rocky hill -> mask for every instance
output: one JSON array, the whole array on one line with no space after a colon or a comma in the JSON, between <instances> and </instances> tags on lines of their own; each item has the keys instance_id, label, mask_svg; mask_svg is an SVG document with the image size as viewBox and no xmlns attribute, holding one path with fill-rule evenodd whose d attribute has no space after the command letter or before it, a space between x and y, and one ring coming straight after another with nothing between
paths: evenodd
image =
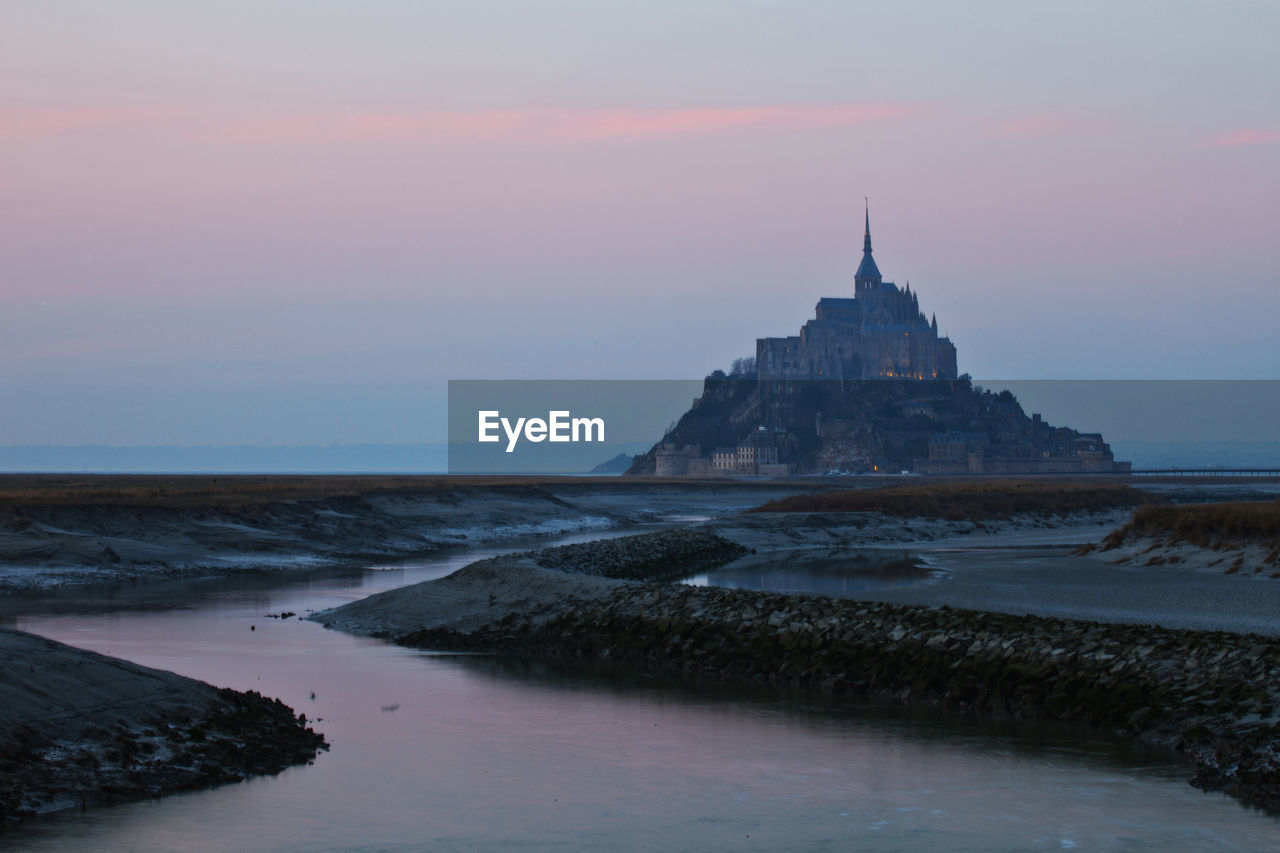
<instances>
[{"instance_id":1,"label":"rocky hill","mask_svg":"<svg viewBox=\"0 0 1280 853\"><path fill-rule=\"evenodd\" d=\"M707 457L715 448L735 448L743 444L767 442L777 447L778 460L798 474L886 472L953 473L1062 473L1115 469L1114 459L1100 436L1048 425L1037 416L1028 416L1011 392L980 390L966 377L950 380L759 381L755 376L726 376L720 372L707 377L702 395L660 442L633 462L628 474L655 474L659 450L686 447L690 453Z\"/></svg>"}]
</instances>

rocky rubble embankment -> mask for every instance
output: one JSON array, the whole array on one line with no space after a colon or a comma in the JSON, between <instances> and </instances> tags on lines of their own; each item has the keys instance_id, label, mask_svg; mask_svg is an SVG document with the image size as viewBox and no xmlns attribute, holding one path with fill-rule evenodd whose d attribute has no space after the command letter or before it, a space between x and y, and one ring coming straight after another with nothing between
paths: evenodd
<instances>
[{"instance_id":1,"label":"rocky rubble embankment","mask_svg":"<svg viewBox=\"0 0 1280 853\"><path fill-rule=\"evenodd\" d=\"M984 521L960 521L922 517L901 518L878 512L807 512L742 514L709 522L708 526L724 537L761 553L799 549L883 548L910 545L936 547L941 543L953 542L961 547L1004 546L1012 535L1022 545L1079 546L1128 521L1129 510L1118 509L1097 513L1083 512L1054 516L1031 513Z\"/></svg>"},{"instance_id":2,"label":"rocky rubble embankment","mask_svg":"<svg viewBox=\"0 0 1280 853\"><path fill-rule=\"evenodd\" d=\"M748 553L748 549L721 536L711 530L694 527L554 547L518 555L532 557L538 565L546 568L610 578L637 580L657 580L683 577L701 570L721 565Z\"/></svg>"},{"instance_id":3,"label":"rocky rubble embankment","mask_svg":"<svg viewBox=\"0 0 1280 853\"><path fill-rule=\"evenodd\" d=\"M310 761L326 744L323 736L309 728L305 716L298 716L282 702L250 692L221 689L191 679L71 647L24 632L0 629L0 827L14 819L63 808L136 800L243 780L248 776L278 773L290 766Z\"/></svg>"}]
</instances>

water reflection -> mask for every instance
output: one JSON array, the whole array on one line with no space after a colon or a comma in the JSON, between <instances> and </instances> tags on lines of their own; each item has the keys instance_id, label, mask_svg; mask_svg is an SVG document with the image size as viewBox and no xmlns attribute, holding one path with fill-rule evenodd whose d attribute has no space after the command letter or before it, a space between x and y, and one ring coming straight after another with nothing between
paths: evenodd
<instances>
[{"instance_id":1,"label":"water reflection","mask_svg":"<svg viewBox=\"0 0 1280 853\"><path fill-rule=\"evenodd\" d=\"M846 549L838 550L799 549L747 556L714 570L685 579L686 584L767 591L776 593L838 595L895 587L935 582L946 575L946 571L926 564L911 552L893 549Z\"/></svg>"},{"instance_id":2,"label":"water reflection","mask_svg":"<svg viewBox=\"0 0 1280 853\"><path fill-rule=\"evenodd\" d=\"M680 672L647 673L605 661L563 661L489 655L432 655L434 663L453 667L473 677L569 693L588 691L634 702L674 703L701 708L734 707L756 713L784 714L790 720L820 728L836 723L924 741L945 742L948 749L996 750L1006 754L1042 760L1058 760L1099 767L1141 770L1162 778L1183 780L1191 771L1174 752L1088 727L1055 721L996 719L978 715L943 711L927 705L906 706L764 685L730 683Z\"/></svg>"}]
</instances>

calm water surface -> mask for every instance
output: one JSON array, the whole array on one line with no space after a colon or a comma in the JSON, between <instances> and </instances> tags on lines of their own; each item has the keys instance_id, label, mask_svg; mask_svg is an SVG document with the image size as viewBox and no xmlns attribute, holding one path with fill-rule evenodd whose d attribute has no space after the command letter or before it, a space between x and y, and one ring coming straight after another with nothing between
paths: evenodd
<instances>
[{"instance_id":1,"label":"calm water surface","mask_svg":"<svg viewBox=\"0 0 1280 853\"><path fill-rule=\"evenodd\" d=\"M482 656L432 655L324 630L317 624L265 614L326 608L395 586L443 575L497 548L394 567L289 580L263 578L166 584L111 594L74 592L8 601L5 622L46 636L223 685L275 695L312 718L333 744L314 764L237 785L137 804L45 816L4 837L3 845L32 850L597 849L778 849L989 850L1133 848L1251 850L1280 848L1280 822L1186 785L1188 769L1160 753L1061 728L1006 727L767 690L736 689L606 670L562 669Z\"/></svg>"}]
</instances>

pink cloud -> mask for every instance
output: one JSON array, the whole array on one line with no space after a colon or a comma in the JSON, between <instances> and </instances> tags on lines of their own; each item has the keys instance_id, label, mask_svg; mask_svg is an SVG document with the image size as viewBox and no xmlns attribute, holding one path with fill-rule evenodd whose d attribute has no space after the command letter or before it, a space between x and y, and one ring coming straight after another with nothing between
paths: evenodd
<instances>
[{"instance_id":1,"label":"pink cloud","mask_svg":"<svg viewBox=\"0 0 1280 853\"><path fill-rule=\"evenodd\" d=\"M904 117L915 111L911 108L895 104L855 104L812 107L774 106L736 109L706 108L660 111L627 111L619 110L584 113L562 113L552 116L543 129L549 139L556 141L585 141L614 138L650 138L721 132L750 128L815 129Z\"/></svg>"},{"instance_id":2,"label":"pink cloud","mask_svg":"<svg viewBox=\"0 0 1280 853\"><path fill-rule=\"evenodd\" d=\"M657 110L623 110L517 109L462 112L318 112L269 115L185 110L98 108L0 112L0 137L33 136L98 129L173 130L228 142L258 144L297 144L343 142L383 142L464 143L490 141L573 144L610 140L667 138L760 129L808 130L907 117L918 111L914 106L892 102L815 106L770 106L743 108L700 108Z\"/></svg>"},{"instance_id":3,"label":"pink cloud","mask_svg":"<svg viewBox=\"0 0 1280 853\"><path fill-rule=\"evenodd\" d=\"M1019 116L1002 122L997 126L1000 131L1007 134L1045 136L1092 134L1105 133L1114 130L1113 124L1105 120L1076 113L1062 113L1044 112Z\"/></svg>"},{"instance_id":4,"label":"pink cloud","mask_svg":"<svg viewBox=\"0 0 1280 853\"><path fill-rule=\"evenodd\" d=\"M124 110L107 108L64 108L40 110L16 110L0 112L0 138L16 137L44 136L117 123L128 113Z\"/></svg>"},{"instance_id":5,"label":"pink cloud","mask_svg":"<svg viewBox=\"0 0 1280 853\"><path fill-rule=\"evenodd\" d=\"M191 111L173 107L153 106L136 107L108 106L104 107L68 107L37 109L0 109L0 138L40 137L90 131L127 131L131 129L178 129L194 127L195 117Z\"/></svg>"},{"instance_id":6,"label":"pink cloud","mask_svg":"<svg viewBox=\"0 0 1280 853\"><path fill-rule=\"evenodd\" d=\"M1207 146L1218 148L1231 148L1245 146L1273 144L1280 141L1280 130L1252 129L1243 129L1214 136L1207 140Z\"/></svg>"}]
</instances>

